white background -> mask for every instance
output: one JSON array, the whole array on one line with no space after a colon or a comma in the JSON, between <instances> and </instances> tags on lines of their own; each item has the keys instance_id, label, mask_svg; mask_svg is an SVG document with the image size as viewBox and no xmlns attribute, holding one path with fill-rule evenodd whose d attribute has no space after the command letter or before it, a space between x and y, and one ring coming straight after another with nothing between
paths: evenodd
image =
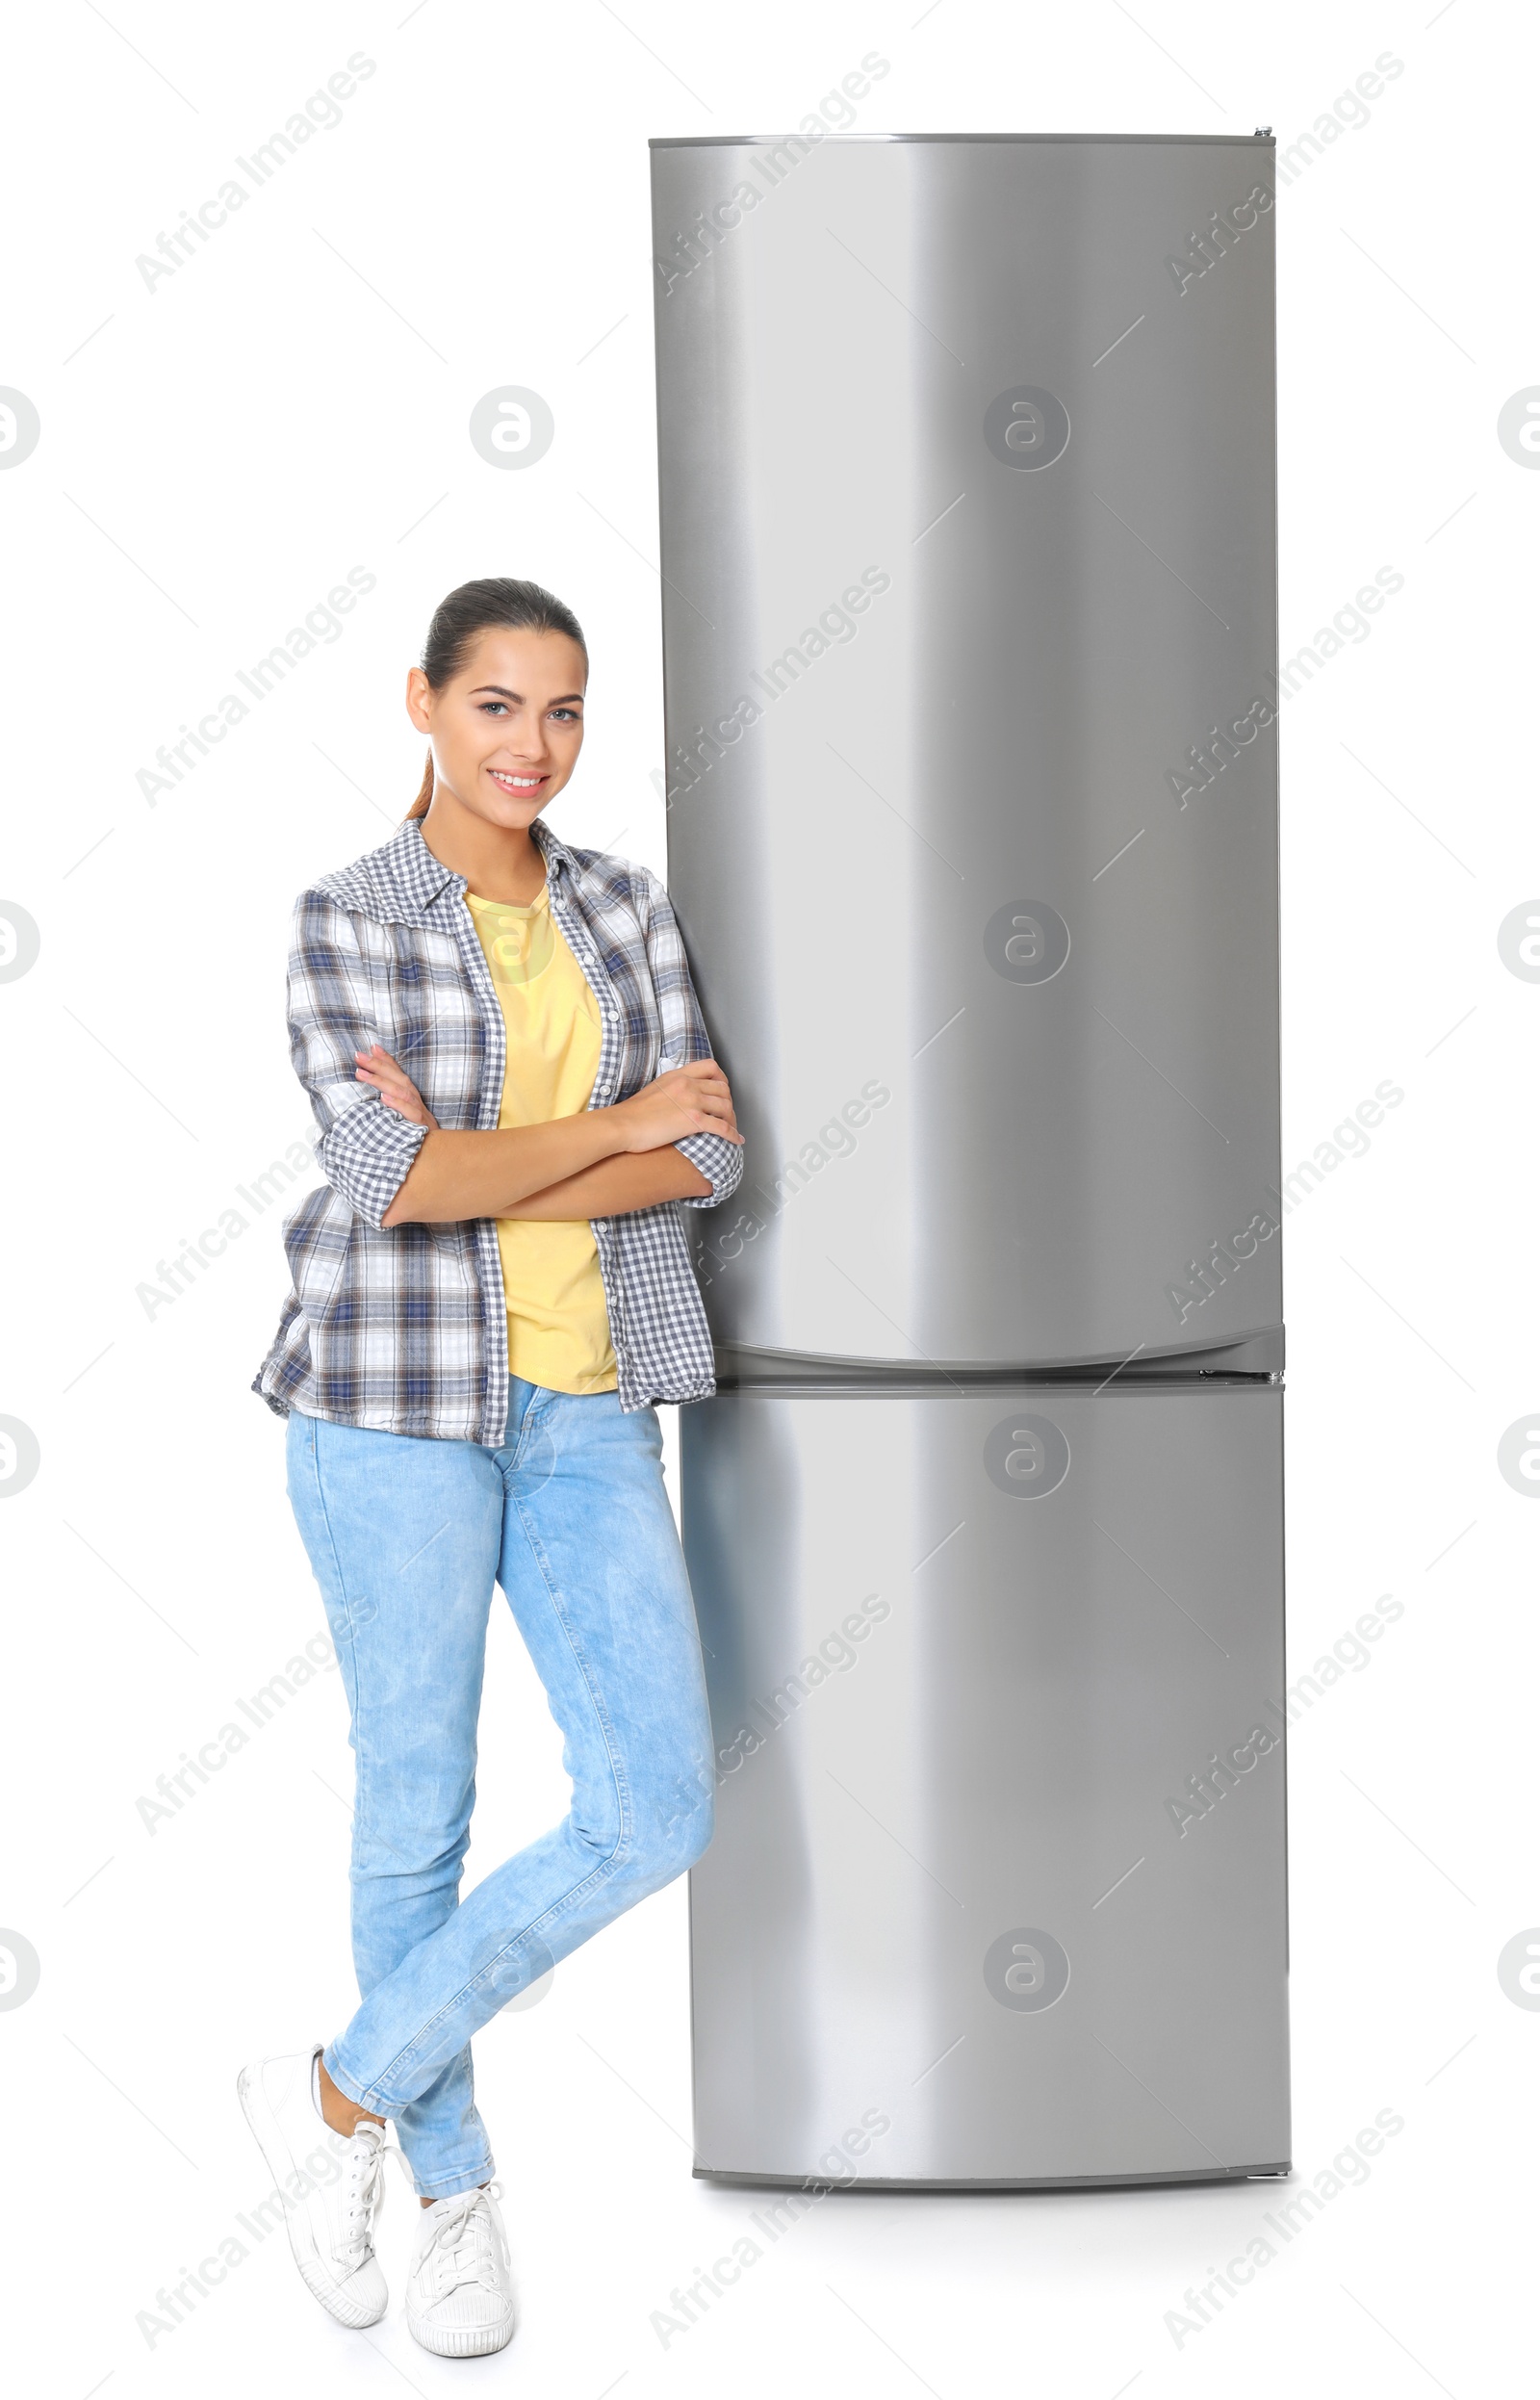
<instances>
[{"instance_id":1,"label":"white background","mask_svg":"<svg viewBox=\"0 0 1540 2400\"><path fill-rule=\"evenodd\" d=\"M10 2216L4 2357L19 2388L74 2396L513 2385L536 2394L829 2391L1270 2394L1318 2386L1469 2396L1519 2387L1531 2339L1536 2014L1503 1996L1498 1953L1540 1916L1533 1841L1533 1540L1540 1519L1498 1472L1500 1436L1538 1401L1529 1192L1536 989L1500 961L1498 924L1540 890L1532 766L1534 524L1540 482L1501 450L1498 410L1540 374L1532 295L1534 39L1520 14L1476 5L970 7L493 4L480 0L228 8L64 0L11 23L2 382L40 412L36 454L3 474L9 825L0 892L41 927L38 964L0 990L8 1075L9 1324L0 1407L37 1434L41 1469L6 1506L3 1924L37 1948L41 1983L0 2020ZM1291 1767L1296 2168L1309 2181L1385 2108L1405 2120L1382 2155L1203 2330L1176 2341L1166 2315L1258 2231L1271 2186L1045 2196L832 2196L667 2348L649 2317L743 2230L757 2197L690 2180L683 1886L652 1901L560 1967L542 2005L494 2022L476 2045L522 2285L522 2331L500 2360L452 2365L415 2348L398 2312L365 2336L329 2324L272 2238L153 2343L135 2321L267 2188L233 2093L240 2062L332 2031L353 2005L345 1902L350 1761L336 1674L323 1675L153 1835L135 1804L321 1628L322 1612L283 1496L282 1426L247 1389L287 1288L275 1206L152 1319L136 1289L307 1128L281 1021L287 913L302 883L384 839L417 789L422 759L399 695L432 605L471 575L533 575L578 607L595 657L587 752L557 830L664 866L646 137L787 131L870 50L890 62L859 128L1304 133L1387 51L1403 71L1279 194L1283 653L1292 654L1384 565L1405 587L1284 710L1285 1163L1307 1156L1387 1077L1405 1099L1289 1219L1291 1665L1297 1675L1386 1590L1405 1613L1297 1727ZM559 1814L564 1788L543 1700L499 1612L472 1877ZM343 628L153 807L135 779L355 565L377 579ZM178 271L148 288L134 263L357 51L375 64L343 110ZM557 436L538 469L499 474L466 438L473 403L508 382L546 396ZM393 2192L381 2250L398 2293L407 2207Z\"/></svg>"}]
</instances>

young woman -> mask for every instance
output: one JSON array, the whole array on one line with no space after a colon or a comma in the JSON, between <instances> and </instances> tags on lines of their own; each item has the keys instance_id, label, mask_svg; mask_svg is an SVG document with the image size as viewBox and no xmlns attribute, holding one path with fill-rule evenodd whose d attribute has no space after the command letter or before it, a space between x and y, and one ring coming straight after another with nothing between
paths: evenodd
<instances>
[{"instance_id":1,"label":"young woman","mask_svg":"<svg viewBox=\"0 0 1540 2400\"><path fill-rule=\"evenodd\" d=\"M679 1206L713 1207L735 1190L743 1163L729 1084L713 1059L666 890L647 869L562 842L540 818L573 775L581 744L588 656L576 617L538 584L495 579L461 586L439 607L407 689L408 715L431 744L422 793L391 840L299 895L289 972L291 1052L317 1117L323 1185L296 1205L284 1229L295 1287L254 1386L287 1421L288 1491L325 1605L348 1699L356 1770L350 1918L362 2006L329 2043L245 2068L241 2102L288 2206L290 2240L306 2285L341 2324L370 2326L389 2302L372 2240L392 2121L422 2206L405 2294L409 2330L428 2351L454 2357L500 2350L514 2330L509 2265L488 2138L474 2101L471 2035L554 1962L698 1858L712 1830L712 1748L691 1592L662 1479L655 1403L709 1396L713 1357ZM458 1897L472 1810L485 1637L494 1582L501 1585L563 1733L573 1794L568 1817Z\"/></svg>"}]
</instances>

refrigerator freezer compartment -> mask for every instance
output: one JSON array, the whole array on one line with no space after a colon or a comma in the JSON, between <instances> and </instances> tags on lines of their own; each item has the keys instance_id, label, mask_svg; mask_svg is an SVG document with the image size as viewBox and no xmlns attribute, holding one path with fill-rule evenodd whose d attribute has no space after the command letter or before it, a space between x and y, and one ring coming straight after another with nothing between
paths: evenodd
<instances>
[{"instance_id":1,"label":"refrigerator freezer compartment","mask_svg":"<svg viewBox=\"0 0 1540 2400\"><path fill-rule=\"evenodd\" d=\"M729 1391L681 1412L684 1538L707 1668L716 1752L718 1832L690 1879L696 2171L757 2181L1028 2186L1277 2175L1289 2161L1284 1827L1281 1413L1275 1383L1193 1381L1090 1392L1045 1381L949 1392Z\"/></svg>"}]
</instances>

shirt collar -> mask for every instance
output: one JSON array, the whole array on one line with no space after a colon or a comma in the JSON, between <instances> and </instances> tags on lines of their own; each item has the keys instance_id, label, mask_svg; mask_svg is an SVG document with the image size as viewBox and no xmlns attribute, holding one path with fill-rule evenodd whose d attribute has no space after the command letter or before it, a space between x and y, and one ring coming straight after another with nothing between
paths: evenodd
<instances>
[{"instance_id":1,"label":"shirt collar","mask_svg":"<svg viewBox=\"0 0 1540 2400\"><path fill-rule=\"evenodd\" d=\"M467 889L466 879L438 859L425 842L420 819L407 818L395 835L374 856L379 881L395 910L409 920L420 920L450 886L459 898ZM538 817L528 829L546 864L548 882L564 871L569 878L576 877L578 863L571 849Z\"/></svg>"},{"instance_id":2,"label":"shirt collar","mask_svg":"<svg viewBox=\"0 0 1540 2400\"><path fill-rule=\"evenodd\" d=\"M531 837L545 857L549 878L553 870L565 872L569 879L575 879L578 869L578 863L574 853L542 818L536 817L529 829Z\"/></svg>"}]
</instances>

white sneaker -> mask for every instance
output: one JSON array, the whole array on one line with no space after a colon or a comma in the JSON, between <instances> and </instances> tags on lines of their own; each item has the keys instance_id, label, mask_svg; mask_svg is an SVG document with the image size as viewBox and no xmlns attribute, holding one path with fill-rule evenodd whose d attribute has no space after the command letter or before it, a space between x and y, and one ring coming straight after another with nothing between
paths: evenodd
<instances>
[{"instance_id":1,"label":"white sneaker","mask_svg":"<svg viewBox=\"0 0 1540 2400\"><path fill-rule=\"evenodd\" d=\"M363 2329L380 2320L389 2305L386 2282L373 2251L373 2226L383 2195L386 2132L384 2126L361 2120L353 2136L345 2137L324 2125L313 2095L314 2063L321 2045L302 2052L254 2061L237 2078L240 2101L282 2198L291 2249L307 2287L333 2318L348 2328Z\"/></svg>"},{"instance_id":2,"label":"white sneaker","mask_svg":"<svg viewBox=\"0 0 1540 2400\"><path fill-rule=\"evenodd\" d=\"M514 2332L514 2302L510 2280L511 2255L496 2198L501 2187L495 2184L435 2202L431 2207L422 2209L406 2288L406 2317L410 2332L421 2346L442 2357L467 2357L500 2351Z\"/></svg>"}]
</instances>

